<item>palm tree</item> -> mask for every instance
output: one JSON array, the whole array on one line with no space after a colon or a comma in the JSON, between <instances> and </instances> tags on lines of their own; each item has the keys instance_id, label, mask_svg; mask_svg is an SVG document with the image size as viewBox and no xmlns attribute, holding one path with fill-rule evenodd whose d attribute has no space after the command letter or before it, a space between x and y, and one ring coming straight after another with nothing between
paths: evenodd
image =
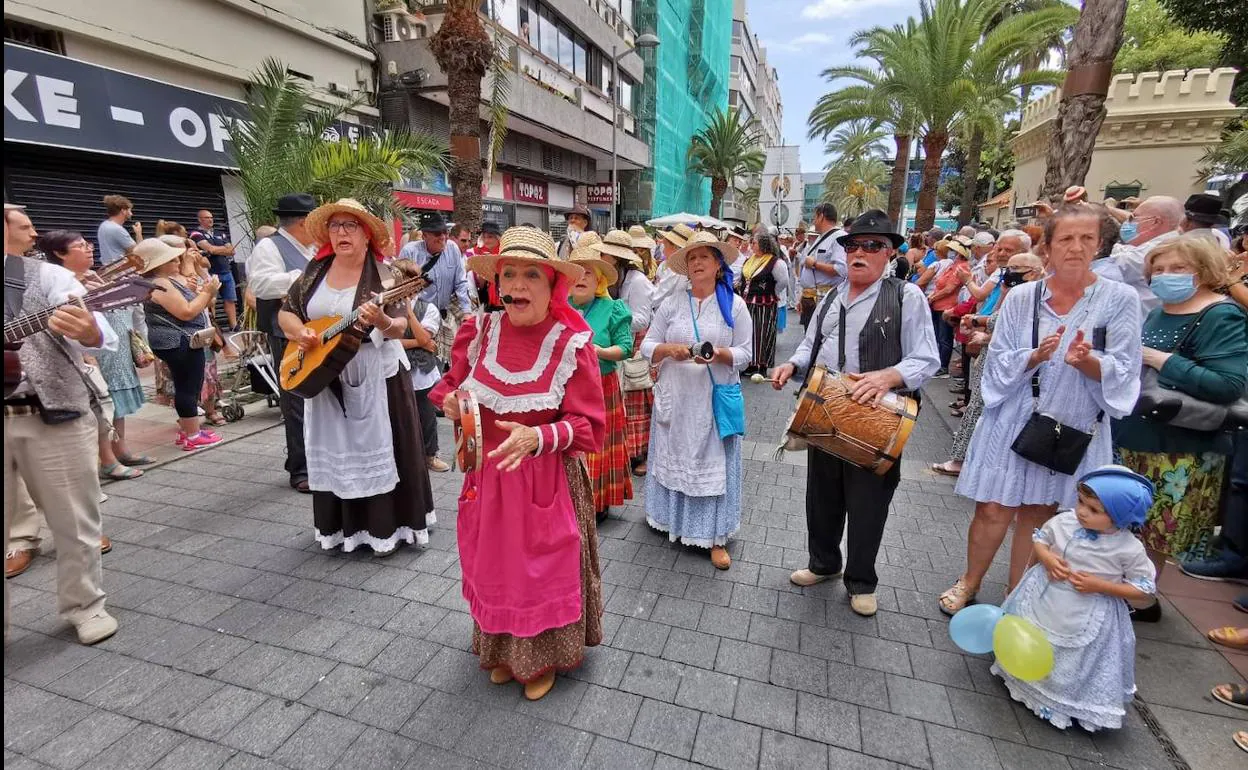
<instances>
[{"instance_id":1,"label":"palm tree","mask_svg":"<svg viewBox=\"0 0 1248 770\"><path fill-rule=\"evenodd\" d=\"M833 203L843 216L854 217L872 208L879 208L884 202L883 186L889 181L890 171L885 163L878 158L862 155L840 159L830 164L824 179L825 192L823 200Z\"/></svg>"},{"instance_id":2,"label":"palm tree","mask_svg":"<svg viewBox=\"0 0 1248 770\"><path fill-rule=\"evenodd\" d=\"M430 40L430 48L441 69L447 74L447 91L449 106L451 161L449 175L454 198L453 220L476 230L480 227L482 216L482 187L484 176L482 165L480 108L483 82L496 57L496 43L485 30L479 14L480 0L447 0L445 13L440 27Z\"/></svg>"},{"instance_id":3,"label":"palm tree","mask_svg":"<svg viewBox=\"0 0 1248 770\"><path fill-rule=\"evenodd\" d=\"M1052 197L1070 185L1083 185L1089 167L1095 142L1106 113L1104 105L1111 79L1112 65L1122 44L1126 7L1124 0L1085 0L1069 48L1069 77L1079 88L1065 88L1051 132L1046 158L1044 194Z\"/></svg>"},{"instance_id":4,"label":"palm tree","mask_svg":"<svg viewBox=\"0 0 1248 770\"><path fill-rule=\"evenodd\" d=\"M758 209L761 192L761 185L757 182L753 182L749 186L742 188L734 188L736 204L747 211L747 224L751 225L758 221L759 217L759 211Z\"/></svg>"},{"instance_id":5,"label":"palm tree","mask_svg":"<svg viewBox=\"0 0 1248 770\"><path fill-rule=\"evenodd\" d=\"M909 20L906 27L880 28L856 34L853 43L872 59L888 61L894 76L880 83L881 96L893 96L913 107L921 125L924 162L916 215L916 227L923 231L934 224L941 160L956 120L968 110L975 110L982 73L1006 71L1002 87L1019 88L1026 80L1014 67L1025 52L1034 48L1036 41L1067 22L1067 11L1058 7L1009 16L994 28L989 26L1009 0L920 0L921 21Z\"/></svg>"},{"instance_id":6,"label":"palm tree","mask_svg":"<svg viewBox=\"0 0 1248 770\"><path fill-rule=\"evenodd\" d=\"M808 135L813 139L827 139L835 134L843 123L856 120L867 120L892 134L895 146L894 162L889 186L888 213L891 222L901 222L907 187L911 143L918 121L916 113L899 95L886 96L880 88L881 84L894 78L894 73L888 59L875 59L876 69L855 66L830 68L823 71L822 76L830 82L843 78L855 79L859 84L846 86L820 97L808 119ZM913 26L893 28L897 34L904 36L913 30ZM890 35L892 31L880 30L877 34Z\"/></svg>"},{"instance_id":7,"label":"palm tree","mask_svg":"<svg viewBox=\"0 0 1248 770\"><path fill-rule=\"evenodd\" d=\"M825 153L846 158L867 157L882 158L886 154L881 142L888 134L872 119L859 119L850 122L837 129L825 145Z\"/></svg>"},{"instance_id":8,"label":"palm tree","mask_svg":"<svg viewBox=\"0 0 1248 770\"><path fill-rule=\"evenodd\" d=\"M331 106L314 106L304 80L290 74L283 63L267 58L249 80L246 98L232 124L230 152L241 183L249 229L276 222L271 210L278 197L293 191L308 192L324 202L352 196L377 213L395 216L397 209L392 186L406 176L420 176L446 167L445 147L432 137L404 130L390 130L379 136L364 135L353 143L329 138L344 115L358 103L352 102Z\"/></svg>"},{"instance_id":9,"label":"palm tree","mask_svg":"<svg viewBox=\"0 0 1248 770\"><path fill-rule=\"evenodd\" d=\"M762 149L763 132L754 119L743 121L739 109L731 108L726 112L720 109L711 117L710 122L692 137L687 157L690 171L711 178L711 198L709 215L718 219L720 213L720 204L731 180L741 176L760 172L765 162L765 154Z\"/></svg>"},{"instance_id":10,"label":"palm tree","mask_svg":"<svg viewBox=\"0 0 1248 770\"><path fill-rule=\"evenodd\" d=\"M1024 53L1019 62L1022 72L1029 72L1041 69L1051 56L1056 54L1060 62L1065 61L1068 28L1055 29L1050 35L1039 40L1035 48ZM994 19L992 26L996 26L1001 20L1011 15L1046 9L1066 5L1062 0L1009 0L998 19ZM1034 86L1030 85L1023 85L1020 90L1022 107L1030 102L1030 94Z\"/></svg>"}]
</instances>

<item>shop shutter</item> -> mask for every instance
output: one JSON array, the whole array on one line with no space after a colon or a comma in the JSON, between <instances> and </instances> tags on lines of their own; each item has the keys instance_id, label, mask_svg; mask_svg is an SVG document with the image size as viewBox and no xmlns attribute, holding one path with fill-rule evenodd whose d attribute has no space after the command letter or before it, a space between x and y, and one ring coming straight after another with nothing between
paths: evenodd
<instances>
[{"instance_id":1,"label":"shop shutter","mask_svg":"<svg viewBox=\"0 0 1248 770\"><path fill-rule=\"evenodd\" d=\"M5 200L26 206L28 214L40 232L62 229L78 230L95 243L97 227L106 215L101 199L108 194L122 194L134 203L136 219L142 222L144 236L154 236L158 219L176 221L190 230L197 225L197 210L205 208L212 211L218 227L224 227L227 221L220 169L181 165L6 142L4 176Z\"/></svg>"}]
</instances>

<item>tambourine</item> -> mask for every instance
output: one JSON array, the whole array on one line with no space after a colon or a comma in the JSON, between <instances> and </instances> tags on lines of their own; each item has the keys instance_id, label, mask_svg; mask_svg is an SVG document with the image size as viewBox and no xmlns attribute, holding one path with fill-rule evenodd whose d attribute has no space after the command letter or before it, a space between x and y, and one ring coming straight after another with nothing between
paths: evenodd
<instances>
[{"instance_id":1,"label":"tambourine","mask_svg":"<svg viewBox=\"0 0 1248 770\"><path fill-rule=\"evenodd\" d=\"M714 345L709 341L704 341L690 346L689 351L692 358L706 362L709 362L713 360L715 353Z\"/></svg>"},{"instance_id":2,"label":"tambourine","mask_svg":"<svg viewBox=\"0 0 1248 770\"><path fill-rule=\"evenodd\" d=\"M456 462L462 471L480 471L483 465L483 446L482 429L479 404L474 394L469 391L460 389L453 393L459 407L460 419L454 422L453 428L456 447Z\"/></svg>"}]
</instances>

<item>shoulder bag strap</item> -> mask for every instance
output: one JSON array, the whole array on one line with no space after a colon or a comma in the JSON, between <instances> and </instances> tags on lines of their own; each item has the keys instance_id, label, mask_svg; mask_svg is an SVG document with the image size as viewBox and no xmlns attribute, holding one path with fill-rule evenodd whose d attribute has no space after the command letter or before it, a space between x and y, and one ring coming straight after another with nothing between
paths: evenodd
<instances>
[{"instance_id":1,"label":"shoulder bag strap","mask_svg":"<svg viewBox=\"0 0 1248 770\"><path fill-rule=\"evenodd\" d=\"M687 295L690 313L696 341L701 342L700 334L697 323L697 318L694 309L694 305L691 290ZM716 383L712 374L709 362L706 366L706 370L712 386L713 391Z\"/></svg>"},{"instance_id":2,"label":"shoulder bag strap","mask_svg":"<svg viewBox=\"0 0 1248 770\"><path fill-rule=\"evenodd\" d=\"M23 257L17 256L10 256L5 258L4 297L4 311L6 320L19 317L24 302L24 294L26 289L25 274L25 262Z\"/></svg>"},{"instance_id":3,"label":"shoulder bag strap","mask_svg":"<svg viewBox=\"0 0 1248 770\"><path fill-rule=\"evenodd\" d=\"M1201 323L1207 313L1215 307L1221 305L1224 300L1209 304L1201 310L1193 321L1189 323L1180 339L1171 352L1178 353L1189 340Z\"/></svg>"},{"instance_id":4,"label":"shoulder bag strap","mask_svg":"<svg viewBox=\"0 0 1248 770\"><path fill-rule=\"evenodd\" d=\"M816 331L814 341L812 345L810 361L806 369L808 378L810 371L815 365L823 343L822 327L831 304L835 299L839 292L839 287L833 289L825 296L823 305L819 310L816 320Z\"/></svg>"},{"instance_id":5,"label":"shoulder bag strap","mask_svg":"<svg viewBox=\"0 0 1248 770\"><path fill-rule=\"evenodd\" d=\"M1038 349L1039 344L1039 336L1038 331L1040 306L1041 304L1044 285L1043 280L1038 282L1033 308L1032 341L1032 350ZM1038 411L1038 407L1040 394L1040 385L1039 366L1031 377L1031 387L1033 399L1033 411Z\"/></svg>"}]
</instances>

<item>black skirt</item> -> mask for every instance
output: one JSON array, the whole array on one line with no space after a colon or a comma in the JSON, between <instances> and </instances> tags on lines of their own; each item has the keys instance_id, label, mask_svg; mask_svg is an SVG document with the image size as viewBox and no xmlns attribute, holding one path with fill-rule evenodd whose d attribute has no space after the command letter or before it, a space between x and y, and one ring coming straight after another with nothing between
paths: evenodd
<instances>
[{"instance_id":1,"label":"black skirt","mask_svg":"<svg viewBox=\"0 0 1248 770\"><path fill-rule=\"evenodd\" d=\"M399 479L395 488L386 493L369 497L343 500L329 492L313 492L313 512L317 539L325 550L341 546L347 553L365 544L381 554L391 551L401 542L427 543L427 522L432 523L433 499L414 394L408 373L402 369L385 381L395 460Z\"/></svg>"}]
</instances>

